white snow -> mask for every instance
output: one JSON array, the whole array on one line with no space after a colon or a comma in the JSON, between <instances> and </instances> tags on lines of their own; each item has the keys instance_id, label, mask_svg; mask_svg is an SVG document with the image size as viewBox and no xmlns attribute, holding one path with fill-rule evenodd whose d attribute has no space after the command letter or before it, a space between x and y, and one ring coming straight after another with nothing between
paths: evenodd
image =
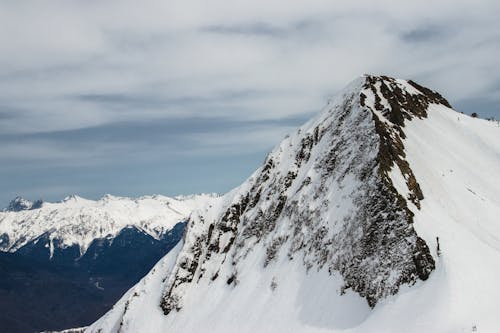
<instances>
[{"instance_id":1,"label":"white snow","mask_svg":"<svg viewBox=\"0 0 500 333\"><path fill-rule=\"evenodd\" d=\"M415 215L414 224L418 234L427 242L436 261L436 267L427 281L420 281L415 285L402 287L398 294L386 298L370 310L364 298L349 290L341 294L342 277L334 272L331 276L326 269L305 269L301 257L290 260L282 250L266 268L261 264L268 244L245 242L245 254L237 253L238 264L233 266L231 257L217 254L201 266L206 270L203 278L196 274L192 283L181 285L182 309L164 316L160 307L162 297L171 285L179 262L193 256L187 246L206 231L209 224L238 199L238 194L248 190L258 173L254 173L243 185L201 209L189 224L186 239L159 262L151 272L125 295L111 311L86 329L86 333L145 332L242 332L286 332L409 333L500 332L500 285L500 129L496 124L462 115L441 105L430 105L427 119L415 118L404 126L406 158L424 194L420 209L413 205L408 205ZM346 178L342 189L328 191L330 202L336 205L323 211L333 233L338 226L337 218L352 213L348 194L356 189L356 183ZM296 162L288 147L295 146L296 134L284 140L271 154L280 162L276 172L287 173L286 167ZM406 198L409 191L399 170L392 169L390 176L396 189ZM304 180L308 175L314 184L318 176L307 162L298 171L297 179ZM266 242L284 233L289 221L283 218ZM327 118L326 111L302 127L300 131L306 131ZM234 268L238 270L237 280L230 284L226 282ZM397 83L412 93L419 92L401 79ZM311 210L322 203L310 199ZM209 277L216 272L223 275L213 281ZM441 256L437 255L437 236L439 240ZM298 189L292 186L287 192L291 194ZM358 80L349 89L359 88ZM323 147L315 147L317 153L321 153Z\"/></svg>"},{"instance_id":2,"label":"white snow","mask_svg":"<svg viewBox=\"0 0 500 333\"><path fill-rule=\"evenodd\" d=\"M425 196L421 211L414 211L417 231L429 245L436 246L436 237L439 237L441 256L438 262L438 270L426 288L415 293L429 293L415 296L422 299L419 318L420 324L435 332L470 331L472 326L476 326L477 332L498 332L500 328L498 313L500 306L500 287L498 280L500 272L500 128L494 123L469 117L439 105L430 105L427 120L416 120L409 123L405 131L408 136L405 145L409 162Z\"/></svg>"},{"instance_id":3,"label":"white snow","mask_svg":"<svg viewBox=\"0 0 500 333\"><path fill-rule=\"evenodd\" d=\"M0 250L13 252L28 243L47 233L50 240L50 257L54 250L54 239L60 241L63 247L74 245L79 245L81 254L84 253L92 241L97 238L113 238L126 227L133 226L157 239L170 230L176 223L188 220L192 211L207 204L216 197L212 194L190 196L171 198L159 195L141 197L137 199L107 195L97 201L85 199L75 195L69 196L60 202L54 203L45 202L40 209L26 210L15 212L8 211L0 212L0 235L7 234L9 238L8 244L0 244Z\"/></svg>"}]
</instances>

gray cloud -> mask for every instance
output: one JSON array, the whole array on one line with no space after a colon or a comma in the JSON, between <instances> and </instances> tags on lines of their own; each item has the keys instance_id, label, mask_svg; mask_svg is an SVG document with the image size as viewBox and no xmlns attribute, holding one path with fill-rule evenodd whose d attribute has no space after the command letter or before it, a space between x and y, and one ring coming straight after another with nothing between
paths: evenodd
<instances>
[{"instance_id":1,"label":"gray cloud","mask_svg":"<svg viewBox=\"0 0 500 333\"><path fill-rule=\"evenodd\" d=\"M189 96L171 97L158 95L144 94L143 95L131 93L115 93L111 94L93 93L68 97L73 100L94 103L103 106L133 109L144 108L162 108L174 106L193 106L202 104L212 108L214 104L219 106L226 102L240 100L261 98L270 92L253 90L243 90L241 91L226 91L221 93L217 92L210 96L199 96L195 95Z\"/></svg>"},{"instance_id":2,"label":"gray cloud","mask_svg":"<svg viewBox=\"0 0 500 333\"><path fill-rule=\"evenodd\" d=\"M17 182L25 184L23 189L30 192L25 178L42 177L48 181L35 184L37 193L45 186L55 189L86 187L88 193L97 193L103 188L118 189L121 177L113 178L112 167L158 175L161 166L174 165L181 169L188 169L181 161L202 164L202 157L214 156L211 170L216 173L227 165L242 171L226 182L237 184L246 176L233 158L225 157L238 155L241 162L251 166L249 155L257 162L282 136L323 106L327 98L362 73L379 73L414 79L443 93L453 104L467 112L479 109L479 114L498 115L500 71L498 56L500 52L500 23L496 13L500 11L500 3L494 0L470 1L442 0L429 3L385 0L381 2L312 0L307 2L270 0L249 2L218 0L208 2L196 0L176 1L145 0L139 4L135 1L53 1L46 3L29 0L0 2L0 162L3 166L0 181L15 190ZM176 184L174 189L192 191L196 182L207 185L198 190L210 190L209 181L188 175L190 184ZM90 177L106 168L108 177L99 183L85 180L78 165L87 166ZM148 190L158 179L144 178L131 186ZM137 169L123 167L124 163L133 163ZM78 179L67 186L72 174ZM172 167L168 172L183 173Z\"/></svg>"},{"instance_id":3,"label":"gray cloud","mask_svg":"<svg viewBox=\"0 0 500 333\"><path fill-rule=\"evenodd\" d=\"M75 144L87 144L91 146L103 142L119 143L134 142L140 142L146 144L153 144L163 142L187 140L195 134L204 133L218 133L229 130L240 131L250 131L256 128L297 127L306 121L312 114L306 114L299 116L292 116L280 119L244 121L225 118L184 118L162 119L128 122L116 122L108 124L71 130L37 133L18 135L14 134L0 135L0 140L5 143L10 142L23 143L43 140L62 143L74 147Z\"/></svg>"},{"instance_id":4,"label":"gray cloud","mask_svg":"<svg viewBox=\"0 0 500 333\"><path fill-rule=\"evenodd\" d=\"M3 108L1 105L0 107L0 121L5 120L10 120L15 119L19 117L19 113L23 111L17 110L9 110L9 108Z\"/></svg>"},{"instance_id":5,"label":"gray cloud","mask_svg":"<svg viewBox=\"0 0 500 333\"><path fill-rule=\"evenodd\" d=\"M421 43L425 42L429 43L436 42L443 39L451 37L453 32L450 28L451 27L437 26L436 25L432 26L424 25L408 31L401 34L402 40L408 43Z\"/></svg>"},{"instance_id":6,"label":"gray cloud","mask_svg":"<svg viewBox=\"0 0 500 333\"><path fill-rule=\"evenodd\" d=\"M282 37L286 35L286 30L275 26L270 25L266 23L261 23L257 22L252 24L240 25L215 25L204 27L200 30L203 32L216 33L220 34L241 35L250 35L263 36L278 37Z\"/></svg>"}]
</instances>

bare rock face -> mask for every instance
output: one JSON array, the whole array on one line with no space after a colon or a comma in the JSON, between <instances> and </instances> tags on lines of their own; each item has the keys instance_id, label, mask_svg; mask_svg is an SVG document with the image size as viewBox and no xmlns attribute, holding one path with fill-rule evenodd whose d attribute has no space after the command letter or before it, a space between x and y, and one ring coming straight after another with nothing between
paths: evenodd
<instances>
[{"instance_id":1,"label":"bare rock face","mask_svg":"<svg viewBox=\"0 0 500 333\"><path fill-rule=\"evenodd\" d=\"M43 203L42 200L37 200L34 202L27 200L22 197L18 196L11 201L8 206L4 211L17 212L21 211L26 210L36 209L41 207Z\"/></svg>"},{"instance_id":2,"label":"bare rock face","mask_svg":"<svg viewBox=\"0 0 500 333\"><path fill-rule=\"evenodd\" d=\"M420 209L420 201L425 198L410 165L406 160L404 144L404 125L416 117L425 119L430 103L449 105L440 95L411 81L398 80L382 76L364 76L351 84L335 99L330 101L323 112L281 143L267 158L262 166L241 186L227 195L225 203L207 219L201 216L192 216L184 237L184 245L173 272L167 279L161 306L165 314L182 308L183 295L202 279L227 279L227 284L238 287L238 266L254 249L263 248L262 267L270 266L280 256L286 256L287 260L300 260L307 269L327 270L332 274L340 274L344 281L343 290L352 289L366 299L372 308L380 299L398 292L401 285L427 279L436 266L426 242L418 236L413 226L413 209ZM398 173L405 181L409 192L400 194L393 184L392 173Z\"/></svg>"}]
</instances>

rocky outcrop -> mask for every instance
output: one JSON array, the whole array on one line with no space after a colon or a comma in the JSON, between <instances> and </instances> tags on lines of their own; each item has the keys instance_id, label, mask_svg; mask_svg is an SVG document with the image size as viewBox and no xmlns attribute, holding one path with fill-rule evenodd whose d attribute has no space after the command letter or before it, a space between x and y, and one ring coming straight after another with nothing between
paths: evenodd
<instances>
[{"instance_id":1,"label":"rocky outcrop","mask_svg":"<svg viewBox=\"0 0 500 333\"><path fill-rule=\"evenodd\" d=\"M22 197L18 196L11 201L8 206L4 211L13 212L20 212L18 211L37 209L41 207L43 203L43 201L41 200L37 200L33 202L30 201Z\"/></svg>"},{"instance_id":2,"label":"rocky outcrop","mask_svg":"<svg viewBox=\"0 0 500 333\"><path fill-rule=\"evenodd\" d=\"M267 158L263 165L239 188L226 196L226 203L213 220L196 219L191 221L184 238L184 247L178 258L176 267L168 279L161 305L165 314L182 309L183 295L201 279L227 278L227 284L236 286L238 279L238 265L255 249L263 246L262 266L270 266L278 256L285 256L290 260L300 260L307 269L327 270L332 274L340 274L344 281L343 291L350 288L365 298L373 308L381 298L397 293L402 284L412 285L419 280L426 280L436 265L425 241L418 236L413 226L413 209L419 209L424 196L405 156L404 141L404 123L415 118L425 118L431 103L450 105L440 95L411 81L398 80L386 77L366 76L353 83L334 100L330 101L325 111L298 130L296 134L285 139ZM399 172L406 182L408 193L399 193L391 179L392 172Z\"/></svg>"}]
</instances>

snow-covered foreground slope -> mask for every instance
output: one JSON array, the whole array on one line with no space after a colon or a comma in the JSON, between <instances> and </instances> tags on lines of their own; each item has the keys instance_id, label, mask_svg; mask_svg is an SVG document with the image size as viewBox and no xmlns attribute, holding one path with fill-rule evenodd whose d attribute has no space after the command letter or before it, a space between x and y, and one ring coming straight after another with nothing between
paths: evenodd
<instances>
[{"instance_id":1,"label":"snow-covered foreground slope","mask_svg":"<svg viewBox=\"0 0 500 333\"><path fill-rule=\"evenodd\" d=\"M0 211L0 251L14 252L27 244L35 241L42 236L47 237L50 241L49 249L52 253L54 246L65 247L77 245L82 255L94 240L104 238L113 238L121 232L124 228L132 226L156 239L160 238L174 227L177 223L188 219L193 210L206 204L213 199L214 195L197 195L186 197L171 198L163 196L146 196L136 199L107 195L97 201L89 200L76 196L71 196L58 203L37 203L35 208L28 200L16 198L10 206L11 210Z\"/></svg>"},{"instance_id":2,"label":"snow-covered foreground slope","mask_svg":"<svg viewBox=\"0 0 500 333\"><path fill-rule=\"evenodd\" d=\"M500 219L500 128L493 124L454 112L440 95L412 82L383 77L365 76L353 82L316 117L282 142L267 158L264 164L242 185L191 216L183 241L165 257L101 319L87 328L85 332L447 332L499 332Z\"/></svg>"}]
</instances>

